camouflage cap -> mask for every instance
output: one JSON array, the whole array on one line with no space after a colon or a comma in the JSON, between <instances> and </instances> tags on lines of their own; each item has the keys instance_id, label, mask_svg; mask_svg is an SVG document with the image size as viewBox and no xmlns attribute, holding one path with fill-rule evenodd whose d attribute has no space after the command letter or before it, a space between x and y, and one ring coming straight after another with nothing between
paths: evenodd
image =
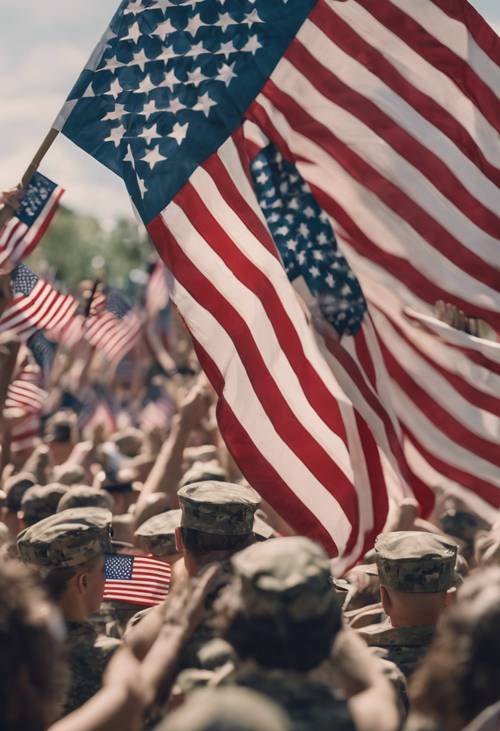
<instances>
[{"instance_id":1,"label":"camouflage cap","mask_svg":"<svg viewBox=\"0 0 500 731\"><path fill-rule=\"evenodd\" d=\"M202 531L206 533L220 535L246 535L251 533L253 529L254 514L260 503L260 497L252 488L232 483L209 480L186 485L177 492L182 512L181 527Z\"/></svg>"},{"instance_id":2,"label":"camouflage cap","mask_svg":"<svg viewBox=\"0 0 500 731\"><path fill-rule=\"evenodd\" d=\"M376 539L375 550L376 564L381 584L396 591L407 593L432 593L446 591L455 584L455 568L457 552L457 545L443 536L423 531L400 531L382 534Z\"/></svg>"},{"instance_id":3,"label":"camouflage cap","mask_svg":"<svg viewBox=\"0 0 500 731\"><path fill-rule=\"evenodd\" d=\"M69 489L68 487L57 483L53 483L45 486L37 485L30 488L25 492L21 502L21 508L24 514L24 521L26 525L32 525L56 512L59 502Z\"/></svg>"},{"instance_id":4,"label":"camouflage cap","mask_svg":"<svg viewBox=\"0 0 500 731\"><path fill-rule=\"evenodd\" d=\"M181 525L181 516L182 512L179 508L178 510L170 510L156 515L148 519L137 528L134 534L138 545L143 549L151 553L155 556L165 556L177 553L175 537L175 529Z\"/></svg>"},{"instance_id":5,"label":"camouflage cap","mask_svg":"<svg viewBox=\"0 0 500 731\"><path fill-rule=\"evenodd\" d=\"M111 437L110 441L115 444L119 451L124 455L131 458L135 457L140 454L144 439L143 433L139 430L133 427L126 427Z\"/></svg>"},{"instance_id":6,"label":"camouflage cap","mask_svg":"<svg viewBox=\"0 0 500 731\"><path fill-rule=\"evenodd\" d=\"M85 471L81 465L75 464L65 464L59 466L54 469L54 476L57 482L66 486L83 484L85 480Z\"/></svg>"},{"instance_id":7,"label":"camouflage cap","mask_svg":"<svg viewBox=\"0 0 500 731\"><path fill-rule=\"evenodd\" d=\"M183 487L187 485L208 480L225 482L226 476L225 472L216 460L212 460L207 462L194 462L190 469L186 471L180 482L180 486Z\"/></svg>"},{"instance_id":8,"label":"camouflage cap","mask_svg":"<svg viewBox=\"0 0 500 731\"><path fill-rule=\"evenodd\" d=\"M256 616L271 615L285 615L293 621L305 621L324 616L331 611L340 614L340 604L334 588L331 572L330 560L320 546L305 537L286 537L254 544L233 556L232 563L245 613Z\"/></svg>"},{"instance_id":9,"label":"camouflage cap","mask_svg":"<svg viewBox=\"0 0 500 731\"><path fill-rule=\"evenodd\" d=\"M98 556L110 549L111 512L100 508L74 508L51 516L26 529L18 536L17 545L22 561L49 568L77 567Z\"/></svg>"},{"instance_id":10,"label":"camouflage cap","mask_svg":"<svg viewBox=\"0 0 500 731\"><path fill-rule=\"evenodd\" d=\"M21 509L22 498L28 489L36 485L36 479L32 473L27 472L23 472L9 478L5 483L6 501L5 505L9 512L16 513Z\"/></svg>"},{"instance_id":11,"label":"camouflage cap","mask_svg":"<svg viewBox=\"0 0 500 731\"><path fill-rule=\"evenodd\" d=\"M61 512L65 510L82 507L94 507L103 508L107 510L112 510L113 504L113 499L106 491L84 485L79 485L70 488L61 498L57 508L57 512Z\"/></svg>"},{"instance_id":12,"label":"camouflage cap","mask_svg":"<svg viewBox=\"0 0 500 731\"><path fill-rule=\"evenodd\" d=\"M45 435L45 440L51 442L62 442L66 443L71 441L73 435L73 431L76 426L76 415L72 412L68 410L62 410L54 415L47 423Z\"/></svg>"}]
</instances>

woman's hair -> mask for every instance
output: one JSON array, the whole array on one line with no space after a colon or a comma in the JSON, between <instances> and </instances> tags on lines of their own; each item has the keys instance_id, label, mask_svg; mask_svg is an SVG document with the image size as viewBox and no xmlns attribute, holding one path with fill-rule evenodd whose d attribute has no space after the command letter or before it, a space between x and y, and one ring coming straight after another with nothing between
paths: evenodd
<instances>
[{"instance_id":1,"label":"woman's hair","mask_svg":"<svg viewBox=\"0 0 500 731\"><path fill-rule=\"evenodd\" d=\"M56 610L49 602L34 572L15 561L0 564L0 728L4 731L43 731L59 716L64 698L68 676L62 653L63 623Z\"/></svg>"},{"instance_id":2,"label":"woman's hair","mask_svg":"<svg viewBox=\"0 0 500 731\"><path fill-rule=\"evenodd\" d=\"M435 719L445 731L459 731L487 707L500 699L500 569L492 568L472 574L459 590L457 601L443 616L428 654L413 678L410 688L411 707L417 712Z\"/></svg>"}]
</instances>

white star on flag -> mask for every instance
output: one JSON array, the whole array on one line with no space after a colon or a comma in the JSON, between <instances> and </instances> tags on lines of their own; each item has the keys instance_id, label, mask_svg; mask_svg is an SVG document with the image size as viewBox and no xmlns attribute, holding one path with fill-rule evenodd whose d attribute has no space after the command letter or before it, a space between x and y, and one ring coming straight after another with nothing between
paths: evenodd
<instances>
[{"instance_id":1,"label":"white star on flag","mask_svg":"<svg viewBox=\"0 0 500 731\"><path fill-rule=\"evenodd\" d=\"M218 73L217 78L219 81L223 81L227 87L231 83L232 79L237 77L237 75L234 71L235 61L230 65L223 63Z\"/></svg>"},{"instance_id":2,"label":"white star on flag","mask_svg":"<svg viewBox=\"0 0 500 731\"><path fill-rule=\"evenodd\" d=\"M179 146L182 141L186 136L188 129L188 123L183 124L175 123L172 130L168 136L174 138Z\"/></svg>"},{"instance_id":3,"label":"white star on flag","mask_svg":"<svg viewBox=\"0 0 500 731\"><path fill-rule=\"evenodd\" d=\"M208 117L210 108L216 106L216 102L209 96L208 92L207 92L200 96L197 103L192 109L199 111L203 111L206 117Z\"/></svg>"},{"instance_id":4,"label":"white star on flag","mask_svg":"<svg viewBox=\"0 0 500 731\"><path fill-rule=\"evenodd\" d=\"M161 137L161 136L158 132L156 123L148 127L144 127L143 132L139 136L146 140L147 145L150 145L153 139Z\"/></svg>"},{"instance_id":5,"label":"white star on flag","mask_svg":"<svg viewBox=\"0 0 500 731\"><path fill-rule=\"evenodd\" d=\"M245 45L241 50L247 52L251 52L253 56L263 46L259 41L257 35L252 35L249 39Z\"/></svg>"},{"instance_id":6,"label":"white star on flag","mask_svg":"<svg viewBox=\"0 0 500 731\"><path fill-rule=\"evenodd\" d=\"M111 129L109 136L104 141L112 141L116 148L119 146L126 131L125 127L122 124L117 127Z\"/></svg>"},{"instance_id":7,"label":"white star on flag","mask_svg":"<svg viewBox=\"0 0 500 731\"><path fill-rule=\"evenodd\" d=\"M170 19L168 19L163 22L157 26L153 32L153 34L159 36L164 43L168 34L176 32L176 28L171 23Z\"/></svg>"},{"instance_id":8,"label":"white star on flag","mask_svg":"<svg viewBox=\"0 0 500 731\"><path fill-rule=\"evenodd\" d=\"M156 85L151 81L151 76L147 74L141 82L137 88L137 91L143 93L148 93L156 88Z\"/></svg>"},{"instance_id":9,"label":"white star on flag","mask_svg":"<svg viewBox=\"0 0 500 731\"><path fill-rule=\"evenodd\" d=\"M121 104L117 103L112 111L108 112L103 118L103 121L107 121L111 120L112 121L117 120L122 118L126 112L125 110L125 106Z\"/></svg>"},{"instance_id":10,"label":"white star on flag","mask_svg":"<svg viewBox=\"0 0 500 731\"><path fill-rule=\"evenodd\" d=\"M160 153L159 149L159 145L155 145L157 146L150 150L140 159L148 164L151 170L156 166L156 164L167 158Z\"/></svg>"}]
</instances>

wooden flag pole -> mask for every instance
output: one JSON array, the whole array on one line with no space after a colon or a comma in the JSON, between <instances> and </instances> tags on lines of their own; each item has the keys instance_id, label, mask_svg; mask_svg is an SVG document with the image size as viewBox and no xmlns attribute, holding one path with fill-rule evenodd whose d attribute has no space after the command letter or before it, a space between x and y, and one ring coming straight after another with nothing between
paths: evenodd
<instances>
[{"instance_id":1,"label":"wooden flag pole","mask_svg":"<svg viewBox=\"0 0 500 731\"><path fill-rule=\"evenodd\" d=\"M50 129L31 161L22 177L19 187L23 189L26 187L34 173L35 173L44 157L52 145L59 133L58 130ZM9 205L5 205L0 210L0 227L4 225L12 216L15 212L13 208Z\"/></svg>"}]
</instances>

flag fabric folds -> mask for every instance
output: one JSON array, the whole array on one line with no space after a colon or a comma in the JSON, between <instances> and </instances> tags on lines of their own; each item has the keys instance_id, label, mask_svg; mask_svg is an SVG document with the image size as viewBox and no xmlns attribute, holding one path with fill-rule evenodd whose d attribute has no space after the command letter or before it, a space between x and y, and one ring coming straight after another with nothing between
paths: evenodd
<instances>
[{"instance_id":1,"label":"flag fabric folds","mask_svg":"<svg viewBox=\"0 0 500 731\"><path fill-rule=\"evenodd\" d=\"M62 188L41 173L36 172L31 179L27 186L18 211L0 230L0 272L9 272L23 259L27 257L35 248L45 233L58 207L60 199L64 192Z\"/></svg>"},{"instance_id":2,"label":"flag fabric folds","mask_svg":"<svg viewBox=\"0 0 500 731\"><path fill-rule=\"evenodd\" d=\"M438 345L426 356L432 361L422 384L410 367L418 349L402 310L407 304L429 315L436 299L444 299L498 327L500 312L495 264L498 256L498 221L495 205L498 159L494 78L499 46L478 15L463 0L389 0L356 2L273 0L162 2L122 2L55 123L66 136L121 176L170 273L169 293L191 332L201 363L218 394L218 421L226 443L248 480L300 532L316 538L345 565L358 559L385 522L391 489L407 494L417 483L424 509L429 509L429 488L445 481L479 493L481 483L489 484L481 498L498 506L498 430L480 407L467 410L451 398L455 389L453 365L437 362ZM295 165L337 240L361 289L349 303L361 318L341 318L334 298L348 282L331 283L322 311L341 325L342 341L313 332L288 278L279 252L249 176L252 136L272 142L286 162ZM468 382L470 406L482 389ZM397 414L381 405L384 389ZM330 265L338 258L329 242ZM398 472L407 459L410 472ZM399 448L402 459L390 461Z\"/></svg>"},{"instance_id":3,"label":"flag fabric folds","mask_svg":"<svg viewBox=\"0 0 500 731\"><path fill-rule=\"evenodd\" d=\"M150 557L116 554L107 554L105 558L105 585L103 598L108 600L121 601L144 606L154 606L162 602L169 592L171 579L171 565L156 560Z\"/></svg>"}]
</instances>

